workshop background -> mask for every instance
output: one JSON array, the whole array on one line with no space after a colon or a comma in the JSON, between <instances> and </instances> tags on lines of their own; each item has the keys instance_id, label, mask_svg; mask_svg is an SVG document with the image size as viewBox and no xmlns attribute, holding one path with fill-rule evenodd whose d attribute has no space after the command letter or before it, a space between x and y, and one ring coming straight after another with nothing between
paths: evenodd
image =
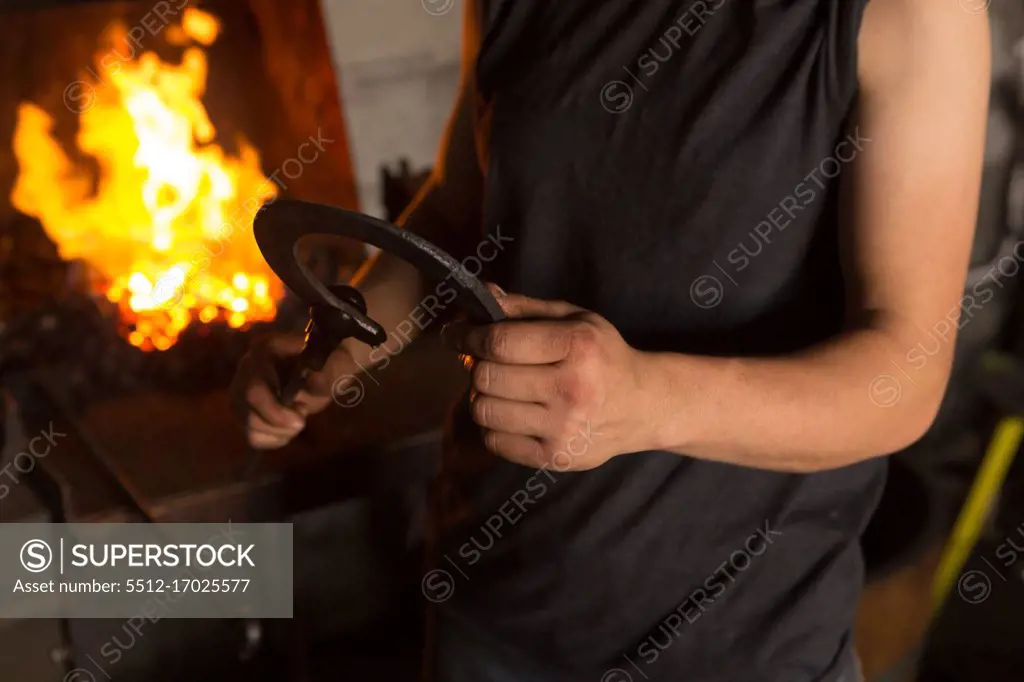
<instances>
[{"instance_id":1,"label":"workshop background","mask_svg":"<svg viewBox=\"0 0 1024 682\"><path fill-rule=\"evenodd\" d=\"M227 621L0 620L0 679L4 682L413 680L419 667L424 600L420 590L425 488L435 472L444 409L465 384L458 360L439 346L435 329L309 427L297 443L261 458L254 472L244 474L245 441L232 420L225 387L251 336L269 328L302 328L307 311L284 291L260 257L249 232L254 208L277 195L330 203L392 219L407 205L429 169L457 87L462 7L456 0L210 0L204 1L0 0L0 437L0 522L201 521L291 521L295 523L296 617L288 621ZM1024 2L991 0L994 68L983 193L967 293L985 281L994 293L960 330L954 375L938 421L922 441L894 456L884 500L863 539L869 575L856 626L856 644L869 681L978 682L1021 680L1024 669L1024 467L1016 456L1024 429L1024 315L1018 246L1024 237ZM326 280L346 281L367 255L362 244L319 241L302 252L311 270ZM29 439L52 428L64 434L44 456L26 455ZM959 0L966 14L984 11L984 0Z\"/></svg>"}]
</instances>

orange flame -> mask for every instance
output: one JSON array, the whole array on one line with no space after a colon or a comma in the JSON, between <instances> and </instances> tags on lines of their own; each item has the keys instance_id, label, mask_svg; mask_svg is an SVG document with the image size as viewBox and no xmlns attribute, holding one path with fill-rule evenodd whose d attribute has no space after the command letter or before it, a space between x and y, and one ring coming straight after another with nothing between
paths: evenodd
<instances>
[{"instance_id":1,"label":"orange flame","mask_svg":"<svg viewBox=\"0 0 1024 682\"><path fill-rule=\"evenodd\" d=\"M51 134L54 120L39 107L26 101L19 106L13 148L21 169L10 198L15 208L39 219L65 259L85 259L102 274L96 289L119 307L128 341L144 349L165 349L173 345L183 329L195 320L205 324L221 318L234 328L274 317L281 287L262 258L248 230L258 206L277 195L277 187L261 173L259 153L243 138L237 139L238 154L230 155L214 142L216 132L201 101L207 78L207 58L201 46L186 46L180 64L165 63L152 51L126 61L111 48L99 54L97 77L78 83L88 94L76 141L79 150L97 161L98 182L89 170L73 163ZM216 38L221 24L212 14L189 7L176 30L197 44L210 45ZM103 37L108 45L126 44L127 30L120 23L110 26Z\"/></svg>"}]
</instances>

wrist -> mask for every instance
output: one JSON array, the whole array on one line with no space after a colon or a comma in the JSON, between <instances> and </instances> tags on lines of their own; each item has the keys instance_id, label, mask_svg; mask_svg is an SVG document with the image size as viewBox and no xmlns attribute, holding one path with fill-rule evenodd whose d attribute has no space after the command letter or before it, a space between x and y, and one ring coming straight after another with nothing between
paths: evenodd
<instances>
[{"instance_id":1,"label":"wrist","mask_svg":"<svg viewBox=\"0 0 1024 682\"><path fill-rule=\"evenodd\" d=\"M639 389L635 398L631 401L634 418L636 425L635 436L636 442L632 444L631 451L663 450L670 437L669 431L671 427L667 422L671 417L671 409L668 405L668 392L662 353L636 351L637 383Z\"/></svg>"},{"instance_id":2,"label":"wrist","mask_svg":"<svg viewBox=\"0 0 1024 682\"><path fill-rule=\"evenodd\" d=\"M383 350L377 350L375 353L373 348L354 338L350 337L342 341L339 346L339 350L348 356L347 364L351 365L347 372L355 374L368 370L375 364L375 358L379 361L379 357L384 355Z\"/></svg>"},{"instance_id":3,"label":"wrist","mask_svg":"<svg viewBox=\"0 0 1024 682\"><path fill-rule=\"evenodd\" d=\"M643 399L638 401L646 423L644 430L644 450L687 452L699 439L699 429L704 422L699 398L707 391L706 377L708 370L704 357L658 352L654 353L641 353Z\"/></svg>"}]
</instances>

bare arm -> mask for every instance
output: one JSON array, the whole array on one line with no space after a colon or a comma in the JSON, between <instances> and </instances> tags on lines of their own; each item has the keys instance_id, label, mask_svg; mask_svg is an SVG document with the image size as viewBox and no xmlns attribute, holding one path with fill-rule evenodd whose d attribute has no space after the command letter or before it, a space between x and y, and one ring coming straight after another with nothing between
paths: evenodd
<instances>
[{"instance_id":1,"label":"bare arm","mask_svg":"<svg viewBox=\"0 0 1024 682\"><path fill-rule=\"evenodd\" d=\"M232 385L232 395L240 421L245 425L250 444L258 448L276 448L285 444L304 428L306 416L324 409L352 375L402 349L405 338L374 351L360 342L349 338L333 353L322 371L310 374L291 406L281 405L277 394L282 380L277 371L281 359L297 355L304 347L301 335L274 335L255 343L240 363ZM473 3L468 3L463 54L463 73L460 91L431 177L400 221L403 227L422 235L458 255L465 243L474 241L480 230L482 179L474 139L473 81L478 40L475 17L471 15ZM411 338L420 326L406 322L427 291L419 271L396 256L381 254L360 270L355 281L365 297L369 314L390 332L400 329Z\"/></svg>"},{"instance_id":2,"label":"bare arm","mask_svg":"<svg viewBox=\"0 0 1024 682\"><path fill-rule=\"evenodd\" d=\"M577 470L592 468L622 453L661 450L760 469L806 472L834 468L898 450L918 439L934 420L950 371L957 324L965 278L977 209L990 78L987 18L963 12L957 3L931 0L871 0L861 34L859 133L873 141L854 161L844 191L850 207L844 228L847 281L856 292L848 332L799 354L776 358L713 358L671 353L645 353L629 347L608 320L565 302L536 300L513 294L501 298L510 321L486 325L453 325L447 335L453 347L474 357L472 415L484 431L484 443L492 452L522 464ZM940 349L924 358L917 343L931 351L938 336Z\"/></svg>"},{"instance_id":3,"label":"bare arm","mask_svg":"<svg viewBox=\"0 0 1024 682\"><path fill-rule=\"evenodd\" d=\"M482 178L474 136L474 96L475 63L479 39L472 4L467 3L462 60L462 75L459 93L431 175L413 202L398 221L399 225L436 243L458 257L466 248L467 243L479 237L482 208ZM381 252L359 270L354 283L365 297L370 315L390 331L407 319L428 291L419 271L400 258ZM371 356L371 348L351 338L343 344L362 367L380 361L387 355L378 351ZM404 334L413 335L420 330L417 324L407 324L402 327ZM398 350L397 344L391 343L391 350Z\"/></svg>"},{"instance_id":4,"label":"bare arm","mask_svg":"<svg viewBox=\"0 0 1024 682\"><path fill-rule=\"evenodd\" d=\"M655 407L661 414L658 445L700 457L771 469L812 470L834 467L897 450L920 438L933 421L948 379L977 209L990 77L987 17L964 13L957 4L927 0L873 0L867 9L860 39L861 132L874 142L855 161L848 193L853 212L847 226L850 267L847 279L858 288L858 325L835 341L789 358L714 360L665 355L653 359L668 398ZM915 351L919 342L931 346L938 340L941 349L931 357ZM698 406L695 420L672 417L693 412L693 400Z\"/></svg>"}]
</instances>

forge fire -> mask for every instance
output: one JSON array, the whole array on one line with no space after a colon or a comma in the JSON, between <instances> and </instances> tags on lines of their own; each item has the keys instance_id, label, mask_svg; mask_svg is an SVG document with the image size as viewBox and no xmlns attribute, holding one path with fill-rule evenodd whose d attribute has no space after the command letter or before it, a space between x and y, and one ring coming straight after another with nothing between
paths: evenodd
<instances>
[{"instance_id":1,"label":"forge fire","mask_svg":"<svg viewBox=\"0 0 1024 682\"><path fill-rule=\"evenodd\" d=\"M13 207L39 220L64 259L82 261L88 269L90 290L117 306L122 334L135 346L150 351L170 348L189 324L222 321L235 328L274 318L281 287L265 264L251 235L252 217L263 203L277 197L277 187L262 173L259 152L241 135L234 142L234 152L219 145L216 131L201 100L205 90L208 64L205 50L220 34L220 21L211 13L188 7L177 24L166 27L160 38L182 49L180 63L167 62L151 51L125 54L130 44L125 26L119 22L109 25L91 67L79 82L77 149L67 152L53 136L54 119L30 101L19 104L13 147L20 171L10 196Z\"/></svg>"}]
</instances>

